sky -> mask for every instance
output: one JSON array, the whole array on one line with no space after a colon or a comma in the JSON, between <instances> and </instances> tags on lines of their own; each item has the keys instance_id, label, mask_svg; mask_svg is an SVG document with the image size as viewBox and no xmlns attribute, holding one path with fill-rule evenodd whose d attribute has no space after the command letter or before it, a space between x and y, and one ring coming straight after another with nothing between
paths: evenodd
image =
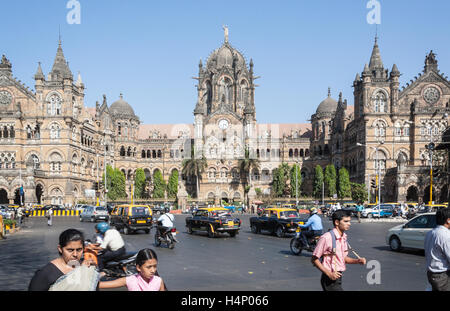
<instances>
[{"instance_id":1,"label":"sky","mask_svg":"<svg viewBox=\"0 0 450 311\"><path fill-rule=\"evenodd\" d=\"M51 70L58 45L60 33L64 53L76 80L79 71L85 86L85 106L92 107L106 95L109 105L118 100L121 92L143 124L193 124L193 112L197 100L196 79L200 59L205 63L212 52L223 44L224 36L222 25L228 25L230 44L242 53L248 62L253 58L255 75L259 76L255 96L256 118L258 123L307 123L321 101L327 97L329 86L333 98L338 99L339 91L353 105L353 80L369 61L376 32L384 66L390 70L395 62L401 73L401 87L422 72L426 55L432 50L436 53L441 73L450 73L450 21L450 1L388 0L377 0L380 4L379 25L368 23L375 7L366 8L370 0L258 1L251 0L239 1L169 0L165 1L141 0L126 1L112 0L80 0L80 24L69 24L67 18L74 7L66 7L70 0L10 1L2 0L2 17L0 21L1 37L0 54L5 54L13 66L13 75L32 89L36 86L33 77L40 61L45 75Z\"/></svg>"}]
</instances>

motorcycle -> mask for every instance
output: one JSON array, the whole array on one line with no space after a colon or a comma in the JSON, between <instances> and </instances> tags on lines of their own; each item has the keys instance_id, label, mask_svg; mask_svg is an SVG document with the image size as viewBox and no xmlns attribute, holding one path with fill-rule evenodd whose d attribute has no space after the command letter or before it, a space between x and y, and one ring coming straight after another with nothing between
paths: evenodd
<instances>
[{"instance_id":1,"label":"motorcycle","mask_svg":"<svg viewBox=\"0 0 450 311\"><path fill-rule=\"evenodd\" d=\"M177 231L175 227L172 228L168 230L163 234L161 234L160 230L158 227L160 224L160 222L156 222L158 223L152 227L156 227L155 236L155 246L159 247L162 243L163 243L167 244L169 249L173 249L175 247L175 243L179 242L175 238Z\"/></svg>"},{"instance_id":2,"label":"motorcycle","mask_svg":"<svg viewBox=\"0 0 450 311\"><path fill-rule=\"evenodd\" d=\"M126 277L137 273L136 266L136 260L137 252L127 252L122 256L112 261L106 262L102 271L105 273L105 278L115 278ZM94 248L95 244L91 243L91 240L85 241L84 254L84 260L90 260L96 265L98 265L98 260L97 258L100 252Z\"/></svg>"},{"instance_id":3,"label":"motorcycle","mask_svg":"<svg viewBox=\"0 0 450 311\"><path fill-rule=\"evenodd\" d=\"M306 244L305 246L304 243L300 236L301 231L300 228L297 228L295 236L291 239L290 246L291 252L295 255L300 255L303 250L314 252L315 248L320 237L321 236L317 236L310 238L308 238L309 248Z\"/></svg>"}]
</instances>

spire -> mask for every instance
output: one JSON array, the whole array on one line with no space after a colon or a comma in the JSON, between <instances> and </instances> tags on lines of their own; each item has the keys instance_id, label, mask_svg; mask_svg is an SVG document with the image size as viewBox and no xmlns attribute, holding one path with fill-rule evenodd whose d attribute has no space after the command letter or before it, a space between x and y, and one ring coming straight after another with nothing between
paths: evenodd
<instances>
[{"instance_id":1,"label":"spire","mask_svg":"<svg viewBox=\"0 0 450 311\"><path fill-rule=\"evenodd\" d=\"M1 59L0 68L0 75L5 74L3 75L10 76L12 75L12 66L10 62L6 57L4 54Z\"/></svg>"},{"instance_id":2,"label":"spire","mask_svg":"<svg viewBox=\"0 0 450 311\"><path fill-rule=\"evenodd\" d=\"M76 86L82 86L83 84L80 72L78 72L78 76L76 84L78 85Z\"/></svg>"},{"instance_id":3,"label":"spire","mask_svg":"<svg viewBox=\"0 0 450 311\"><path fill-rule=\"evenodd\" d=\"M68 65L68 64L65 59L62 48L61 40L59 38L59 42L57 52L52 69L50 75L52 78L52 80L58 80L66 78L67 79L72 79L73 81L73 76Z\"/></svg>"},{"instance_id":4,"label":"spire","mask_svg":"<svg viewBox=\"0 0 450 311\"><path fill-rule=\"evenodd\" d=\"M331 97L331 89L332 88L328 87L328 97Z\"/></svg>"},{"instance_id":5,"label":"spire","mask_svg":"<svg viewBox=\"0 0 450 311\"><path fill-rule=\"evenodd\" d=\"M397 64L394 64L391 71L391 76L395 77L399 77L400 75L400 73L396 65Z\"/></svg>"},{"instance_id":6,"label":"spire","mask_svg":"<svg viewBox=\"0 0 450 311\"><path fill-rule=\"evenodd\" d=\"M40 80L45 80L45 77L42 70L41 66L41 62L38 62L38 68L36 73L34 77L36 79L34 80L42 79Z\"/></svg>"},{"instance_id":7,"label":"spire","mask_svg":"<svg viewBox=\"0 0 450 311\"><path fill-rule=\"evenodd\" d=\"M424 71L425 73L432 70L436 72L438 72L438 63L436 59L436 54L431 50L429 54L426 56L425 63Z\"/></svg>"},{"instance_id":8,"label":"spire","mask_svg":"<svg viewBox=\"0 0 450 311\"><path fill-rule=\"evenodd\" d=\"M369 65L369 68L372 69L384 68L380 53L380 52L377 41L378 39L377 35L375 38L375 42L372 53Z\"/></svg>"}]
</instances>

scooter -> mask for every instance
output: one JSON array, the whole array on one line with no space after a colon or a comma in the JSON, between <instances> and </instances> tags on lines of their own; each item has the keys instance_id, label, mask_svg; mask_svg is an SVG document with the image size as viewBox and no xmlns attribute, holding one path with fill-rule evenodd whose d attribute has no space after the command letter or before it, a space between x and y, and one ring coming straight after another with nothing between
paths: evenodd
<instances>
[{"instance_id":1,"label":"scooter","mask_svg":"<svg viewBox=\"0 0 450 311\"><path fill-rule=\"evenodd\" d=\"M169 249L173 249L175 247L175 243L179 242L175 238L177 231L175 227L174 227L167 231L162 235L158 227L160 224L160 222L158 222L152 227L156 228L155 235L155 246L159 247L163 243L167 244Z\"/></svg>"},{"instance_id":2,"label":"scooter","mask_svg":"<svg viewBox=\"0 0 450 311\"><path fill-rule=\"evenodd\" d=\"M316 236L311 238L308 238L309 248L306 244L305 246L304 243L300 236L301 230L300 228L297 228L295 236L291 239L290 246L291 252L295 255L300 255L303 250L314 252L317 242L320 238L320 236Z\"/></svg>"},{"instance_id":3,"label":"scooter","mask_svg":"<svg viewBox=\"0 0 450 311\"><path fill-rule=\"evenodd\" d=\"M137 273L136 266L136 260L137 252L126 252L122 257L117 258L113 261L106 262L103 271L106 278L115 278L126 277ZM97 257L101 253L95 249L95 244L91 243L91 240L85 241L84 256L84 260L90 260L96 265L98 265L98 261Z\"/></svg>"}]
</instances>

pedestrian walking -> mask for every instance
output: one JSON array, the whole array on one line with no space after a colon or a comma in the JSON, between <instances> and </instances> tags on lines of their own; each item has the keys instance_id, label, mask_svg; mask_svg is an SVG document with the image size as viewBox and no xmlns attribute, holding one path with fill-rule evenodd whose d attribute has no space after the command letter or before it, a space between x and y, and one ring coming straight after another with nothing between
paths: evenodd
<instances>
[{"instance_id":1,"label":"pedestrian walking","mask_svg":"<svg viewBox=\"0 0 450 311\"><path fill-rule=\"evenodd\" d=\"M51 208L47 210L47 212L48 226L52 226L53 213L53 209Z\"/></svg>"},{"instance_id":2,"label":"pedestrian walking","mask_svg":"<svg viewBox=\"0 0 450 311\"><path fill-rule=\"evenodd\" d=\"M24 214L23 207L19 207L17 211L17 217L19 225L20 226L22 225Z\"/></svg>"},{"instance_id":3,"label":"pedestrian walking","mask_svg":"<svg viewBox=\"0 0 450 311\"><path fill-rule=\"evenodd\" d=\"M436 211L436 222L437 226L431 231L427 233L424 243L427 271L427 277L433 291L450 291L450 214L450 208L444 208Z\"/></svg>"},{"instance_id":4,"label":"pedestrian walking","mask_svg":"<svg viewBox=\"0 0 450 311\"><path fill-rule=\"evenodd\" d=\"M312 257L311 261L315 267L319 269L322 273L321 282L322 289L325 291L343 291L342 284L342 276L346 269L346 264L366 264L366 258L361 258L355 253L359 259L350 258L348 255L350 248L347 241L347 235L345 232L349 230L351 223L351 215L348 211L342 210L338 210L332 214L333 229L322 235L318 242Z\"/></svg>"},{"instance_id":5,"label":"pedestrian walking","mask_svg":"<svg viewBox=\"0 0 450 311\"><path fill-rule=\"evenodd\" d=\"M361 218L361 214L364 209L364 207L362 203L363 202L359 202L356 207L357 217L359 223L361 223L360 216Z\"/></svg>"}]
</instances>

